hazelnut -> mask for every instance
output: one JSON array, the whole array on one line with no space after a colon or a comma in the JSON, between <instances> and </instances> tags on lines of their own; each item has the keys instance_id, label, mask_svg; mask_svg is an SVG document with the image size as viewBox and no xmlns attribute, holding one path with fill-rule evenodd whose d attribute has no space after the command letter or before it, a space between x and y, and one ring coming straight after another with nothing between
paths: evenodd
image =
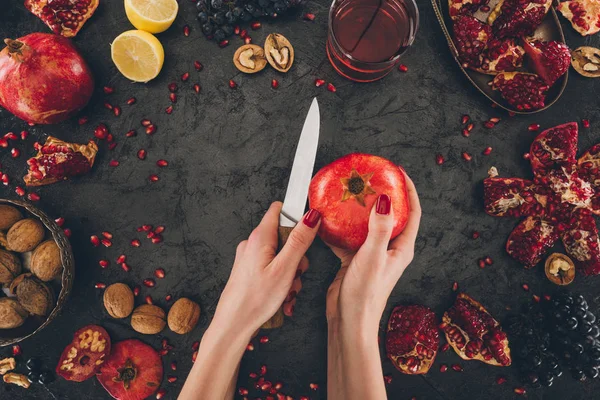
<instances>
[{"instance_id":1,"label":"hazelnut","mask_svg":"<svg viewBox=\"0 0 600 400\"><path fill-rule=\"evenodd\" d=\"M26 218L28 219L23 219L15 223L9 230L7 234L7 240L9 249L18 252L25 252L33 250L44 238L45 232L43 225L40 221L32 218Z\"/></svg>"},{"instance_id":2,"label":"hazelnut","mask_svg":"<svg viewBox=\"0 0 600 400\"><path fill-rule=\"evenodd\" d=\"M132 313L134 306L134 296L132 290L126 284L120 283L115 283L106 288L103 298L105 308L109 315L114 318L126 318Z\"/></svg>"},{"instance_id":3,"label":"hazelnut","mask_svg":"<svg viewBox=\"0 0 600 400\"><path fill-rule=\"evenodd\" d=\"M22 265L20 260L18 256L8 251L0 250L0 284L7 284L11 282L20 274L22 269Z\"/></svg>"},{"instance_id":4,"label":"hazelnut","mask_svg":"<svg viewBox=\"0 0 600 400\"><path fill-rule=\"evenodd\" d=\"M45 284L36 278L31 273L27 273L19 276L10 284L10 292L16 295L18 302L31 314L41 316L47 316L53 308L54 302L54 295L50 288Z\"/></svg>"},{"instance_id":5,"label":"hazelnut","mask_svg":"<svg viewBox=\"0 0 600 400\"><path fill-rule=\"evenodd\" d=\"M566 255L559 253L552 253L547 259L545 263L545 272L548 279L552 282L558 285L567 285L574 281L575 273L575 266L572 260Z\"/></svg>"},{"instance_id":6,"label":"hazelnut","mask_svg":"<svg viewBox=\"0 0 600 400\"><path fill-rule=\"evenodd\" d=\"M576 71L583 76L591 78L595 78L600 77L600 49L587 46L583 46L576 49L571 52L571 64Z\"/></svg>"},{"instance_id":7,"label":"hazelnut","mask_svg":"<svg viewBox=\"0 0 600 400\"><path fill-rule=\"evenodd\" d=\"M174 303L168 313L168 324L170 329L174 332L180 334L185 334L191 332L198 322L200 315L200 306L195 302L186 298L181 298Z\"/></svg>"},{"instance_id":8,"label":"hazelnut","mask_svg":"<svg viewBox=\"0 0 600 400\"><path fill-rule=\"evenodd\" d=\"M7 358L0 360L0 375L3 375L10 371L15 369L16 367L16 360L12 357L8 358Z\"/></svg>"},{"instance_id":9,"label":"hazelnut","mask_svg":"<svg viewBox=\"0 0 600 400\"><path fill-rule=\"evenodd\" d=\"M54 240L47 240L38 245L33 252L30 267L32 273L41 280L47 282L59 276L62 271L62 264L60 250L58 246Z\"/></svg>"},{"instance_id":10,"label":"hazelnut","mask_svg":"<svg viewBox=\"0 0 600 400\"><path fill-rule=\"evenodd\" d=\"M11 329L16 328L22 325L25 321L29 314L19 303L16 299L12 298L4 297L6 298L0 298L0 329Z\"/></svg>"},{"instance_id":11,"label":"hazelnut","mask_svg":"<svg viewBox=\"0 0 600 400\"><path fill-rule=\"evenodd\" d=\"M30 382L26 376L21 374L11 372L4 375L3 379L5 383L15 384L24 388L29 388L30 384Z\"/></svg>"},{"instance_id":12,"label":"hazelnut","mask_svg":"<svg viewBox=\"0 0 600 400\"><path fill-rule=\"evenodd\" d=\"M143 334L156 334L162 331L167 323L165 322L166 315L164 310L157 306L145 304L137 307L133 312L131 319L131 326L136 331Z\"/></svg>"},{"instance_id":13,"label":"hazelnut","mask_svg":"<svg viewBox=\"0 0 600 400\"><path fill-rule=\"evenodd\" d=\"M271 33L266 39L264 46L267 60L272 67L281 72L288 72L292 65L294 60L294 50L287 38L280 34L276 33Z\"/></svg>"},{"instance_id":14,"label":"hazelnut","mask_svg":"<svg viewBox=\"0 0 600 400\"><path fill-rule=\"evenodd\" d=\"M241 72L248 73L255 73L264 69L267 63L264 51L260 46L252 44L248 44L242 46L236 50L233 59L234 64Z\"/></svg>"},{"instance_id":15,"label":"hazelnut","mask_svg":"<svg viewBox=\"0 0 600 400\"><path fill-rule=\"evenodd\" d=\"M3 204L0 204L0 230L7 230L14 224L18 221L22 219L23 217L20 211L15 207Z\"/></svg>"}]
</instances>

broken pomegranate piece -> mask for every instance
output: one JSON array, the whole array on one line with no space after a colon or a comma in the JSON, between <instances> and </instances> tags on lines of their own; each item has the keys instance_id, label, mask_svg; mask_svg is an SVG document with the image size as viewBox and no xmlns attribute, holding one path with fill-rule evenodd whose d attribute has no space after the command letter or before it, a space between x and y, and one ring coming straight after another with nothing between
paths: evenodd
<instances>
[{"instance_id":1,"label":"broken pomegranate piece","mask_svg":"<svg viewBox=\"0 0 600 400\"><path fill-rule=\"evenodd\" d=\"M55 34L59 34L65 37L74 37L93 14L98 6L100 0L25 0L25 7L44 22Z\"/></svg>"},{"instance_id":2,"label":"broken pomegranate piece","mask_svg":"<svg viewBox=\"0 0 600 400\"><path fill-rule=\"evenodd\" d=\"M571 56L569 48L563 43L555 41L545 42L538 40L532 40L524 39L523 41L525 50L530 59L530 61L533 69L550 87L562 76L568 71L571 61Z\"/></svg>"},{"instance_id":3,"label":"broken pomegranate piece","mask_svg":"<svg viewBox=\"0 0 600 400\"><path fill-rule=\"evenodd\" d=\"M491 28L474 17L465 15L457 18L453 25L454 40L460 60L464 68L477 68L481 67L483 59L483 53L487 47L487 43L491 36Z\"/></svg>"},{"instance_id":4,"label":"broken pomegranate piece","mask_svg":"<svg viewBox=\"0 0 600 400\"><path fill-rule=\"evenodd\" d=\"M448 0L449 12L450 18L454 19L458 18L463 15L470 15L477 11L480 7L485 5L489 3L489 0Z\"/></svg>"},{"instance_id":5,"label":"broken pomegranate piece","mask_svg":"<svg viewBox=\"0 0 600 400\"><path fill-rule=\"evenodd\" d=\"M76 176L85 174L91 170L98 148L95 142L91 141L86 145L77 144L65 142L50 136L47 140L44 145L40 147L36 156L28 160L29 170L24 179L27 186L38 186L50 184Z\"/></svg>"},{"instance_id":6,"label":"broken pomegranate piece","mask_svg":"<svg viewBox=\"0 0 600 400\"><path fill-rule=\"evenodd\" d=\"M543 210L546 201L545 196L537 194L535 190L535 186L532 181L518 178L502 178L494 177L484 179L484 198L485 210L488 215L499 217L503 216L518 217L536 215L540 214Z\"/></svg>"},{"instance_id":7,"label":"broken pomegranate piece","mask_svg":"<svg viewBox=\"0 0 600 400\"><path fill-rule=\"evenodd\" d=\"M85 381L94 375L99 368L105 361L111 351L111 341L109 336L105 329L97 325L88 325L78 330L74 335L73 341L65 348L59 360L56 370L57 374L67 380L78 382Z\"/></svg>"},{"instance_id":8,"label":"broken pomegranate piece","mask_svg":"<svg viewBox=\"0 0 600 400\"><path fill-rule=\"evenodd\" d=\"M596 223L592 215L588 210L578 209L573 214L571 219L572 223L570 229L566 230L562 233L562 240L568 254L572 256L576 261L576 268L586 275L596 275L600 274L600 245Z\"/></svg>"},{"instance_id":9,"label":"broken pomegranate piece","mask_svg":"<svg viewBox=\"0 0 600 400\"><path fill-rule=\"evenodd\" d=\"M497 39L493 39L488 42L488 47L483 56L483 61L480 68L476 69L478 71L487 74L496 74L502 72L511 72L522 66L523 62L523 57L526 51L512 39L505 39L501 40Z\"/></svg>"},{"instance_id":10,"label":"broken pomegranate piece","mask_svg":"<svg viewBox=\"0 0 600 400\"><path fill-rule=\"evenodd\" d=\"M97 375L98 381L113 398L123 400L139 400L146 399L157 391L161 383L163 375L163 368L161 356L150 346L136 339L129 339L114 344L111 355L101 367Z\"/></svg>"},{"instance_id":11,"label":"broken pomegranate piece","mask_svg":"<svg viewBox=\"0 0 600 400\"><path fill-rule=\"evenodd\" d=\"M435 359L439 345L439 333L435 315L429 308L419 305L410 305L408 306L397 306L393 310L388 323L386 338L386 348L387 356L398 370L405 374L424 374L428 372Z\"/></svg>"},{"instance_id":12,"label":"broken pomegranate piece","mask_svg":"<svg viewBox=\"0 0 600 400\"><path fill-rule=\"evenodd\" d=\"M548 180L548 185L557 196L562 204L569 204L578 208L589 208L591 205L591 200L595 193L589 182L580 178L577 171L574 166L571 165L551 170L543 181Z\"/></svg>"},{"instance_id":13,"label":"broken pomegranate piece","mask_svg":"<svg viewBox=\"0 0 600 400\"><path fill-rule=\"evenodd\" d=\"M452 307L444 313L442 327L448 342L459 356L466 360L478 360L490 365L501 366L509 366L511 362L510 352L507 335L502 329L498 321L494 319L482 305L464 293L460 293Z\"/></svg>"},{"instance_id":14,"label":"broken pomegranate piece","mask_svg":"<svg viewBox=\"0 0 600 400\"><path fill-rule=\"evenodd\" d=\"M552 247L559 237L559 233L553 224L539 217L531 216L524 220L513 230L508 239L506 246L506 251L515 259L525 265L526 268L531 268L540 262L542 256Z\"/></svg>"},{"instance_id":15,"label":"broken pomegranate piece","mask_svg":"<svg viewBox=\"0 0 600 400\"><path fill-rule=\"evenodd\" d=\"M536 176L542 176L547 174L549 170L557 166L575 164L576 158L578 135L578 126L576 122L571 123L563 124L546 130L540 133L532 143L530 150L530 159L533 171Z\"/></svg>"},{"instance_id":16,"label":"broken pomegranate piece","mask_svg":"<svg viewBox=\"0 0 600 400\"><path fill-rule=\"evenodd\" d=\"M594 34L600 31L600 3L596 0L573 0L567 1L559 2L557 8L563 15L567 19L571 22L573 28L583 36L586 36Z\"/></svg>"},{"instance_id":17,"label":"broken pomegranate piece","mask_svg":"<svg viewBox=\"0 0 600 400\"><path fill-rule=\"evenodd\" d=\"M530 36L541 23L551 6L553 0L536 0L532 1L522 0L501 0L488 17L488 22L492 27L494 34L497 38Z\"/></svg>"},{"instance_id":18,"label":"broken pomegranate piece","mask_svg":"<svg viewBox=\"0 0 600 400\"><path fill-rule=\"evenodd\" d=\"M579 176L584 180L591 184L595 192L591 199L591 204L589 208L595 215L600 215L600 144L596 144L586 151L579 159L577 163Z\"/></svg>"},{"instance_id":19,"label":"broken pomegranate piece","mask_svg":"<svg viewBox=\"0 0 600 400\"><path fill-rule=\"evenodd\" d=\"M546 93L549 87L538 75L518 72L504 72L497 75L491 83L494 90L499 90L503 98L512 106L521 111L526 111L539 110L545 106L545 101Z\"/></svg>"}]
</instances>

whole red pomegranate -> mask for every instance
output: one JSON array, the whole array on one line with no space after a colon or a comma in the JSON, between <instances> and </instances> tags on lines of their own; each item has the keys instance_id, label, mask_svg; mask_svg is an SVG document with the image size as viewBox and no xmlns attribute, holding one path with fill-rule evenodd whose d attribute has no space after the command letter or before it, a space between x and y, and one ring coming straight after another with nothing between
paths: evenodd
<instances>
[{"instance_id":1,"label":"whole red pomegranate","mask_svg":"<svg viewBox=\"0 0 600 400\"><path fill-rule=\"evenodd\" d=\"M367 154L353 153L343 157L322 168L312 179L309 189L309 201L310 207L319 211L323 217L319 232L320 237L329 244L338 247L353 250L357 250L365 242L368 232L368 223L372 207L380 194L387 194L391 199L395 223L391 238L396 237L406 227L409 211L409 203L404 174L400 167L385 158Z\"/></svg>"},{"instance_id":2,"label":"whole red pomegranate","mask_svg":"<svg viewBox=\"0 0 600 400\"><path fill-rule=\"evenodd\" d=\"M0 105L18 117L28 122L38 124L51 124L60 122L68 118L86 105L92 96L94 85L93 77L89 68L84 60L70 40L58 35L38 33L33 33L16 40L4 39L7 47L0 51Z\"/></svg>"}]
</instances>

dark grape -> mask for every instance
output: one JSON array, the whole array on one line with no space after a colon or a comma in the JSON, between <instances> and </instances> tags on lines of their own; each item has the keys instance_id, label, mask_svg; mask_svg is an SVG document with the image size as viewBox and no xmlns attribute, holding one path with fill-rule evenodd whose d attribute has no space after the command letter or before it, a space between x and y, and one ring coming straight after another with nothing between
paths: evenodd
<instances>
[{"instance_id":1,"label":"dark grape","mask_svg":"<svg viewBox=\"0 0 600 400\"><path fill-rule=\"evenodd\" d=\"M208 22L209 18L208 14L204 11L202 11L198 13L197 18L201 24Z\"/></svg>"},{"instance_id":2,"label":"dark grape","mask_svg":"<svg viewBox=\"0 0 600 400\"><path fill-rule=\"evenodd\" d=\"M214 37L215 41L220 42L225 39L226 36L222 29L217 29L214 33Z\"/></svg>"}]
</instances>

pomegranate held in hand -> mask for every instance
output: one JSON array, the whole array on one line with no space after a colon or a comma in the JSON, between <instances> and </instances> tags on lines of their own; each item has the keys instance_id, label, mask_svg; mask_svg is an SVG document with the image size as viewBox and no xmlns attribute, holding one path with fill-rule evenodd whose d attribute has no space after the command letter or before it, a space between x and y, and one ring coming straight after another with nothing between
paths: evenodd
<instances>
[{"instance_id":1,"label":"pomegranate held in hand","mask_svg":"<svg viewBox=\"0 0 600 400\"><path fill-rule=\"evenodd\" d=\"M366 239L368 232L368 223L372 207L380 194L387 194L391 199L394 218L395 222L391 238L397 237L406 226L409 212L409 202L404 173L400 167L385 158L361 153L353 153L343 157L322 168L312 179L309 189L309 201L310 207L319 211L323 217L319 232L320 237L327 243L336 247L357 251Z\"/></svg>"},{"instance_id":2,"label":"pomegranate held in hand","mask_svg":"<svg viewBox=\"0 0 600 400\"><path fill-rule=\"evenodd\" d=\"M386 338L386 350L387 356L398 370L406 374L424 374L428 372L435 359L439 345L439 335L438 326L435 315L429 308L420 305L396 306L389 319Z\"/></svg>"},{"instance_id":3,"label":"pomegranate held in hand","mask_svg":"<svg viewBox=\"0 0 600 400\"><path fill-rule=\"evenodd\" d=\"M94 375L98 369L106 360L111 351L111 341L109 336L105 329L97 325L88 325L75 332L73 340L64 350L60 358L55 372L67 380L78 382L82 382Z\"/></svg>"},{"instance_id":4,"label":"pomegranate held in hand","mask_svg":"<svg viewBox=\"0 0 600 400\"><path fill-rule=\"evenodd\" d=\"M93 77L86 63L70 40L58 35L38 33L34 33L15 40L5 39L7 47L0 51L0 105L18 117L30 123L41 124L54 124L65 120L84 107L91 98L94 88Z\"/></svg>"}]
</instances>

